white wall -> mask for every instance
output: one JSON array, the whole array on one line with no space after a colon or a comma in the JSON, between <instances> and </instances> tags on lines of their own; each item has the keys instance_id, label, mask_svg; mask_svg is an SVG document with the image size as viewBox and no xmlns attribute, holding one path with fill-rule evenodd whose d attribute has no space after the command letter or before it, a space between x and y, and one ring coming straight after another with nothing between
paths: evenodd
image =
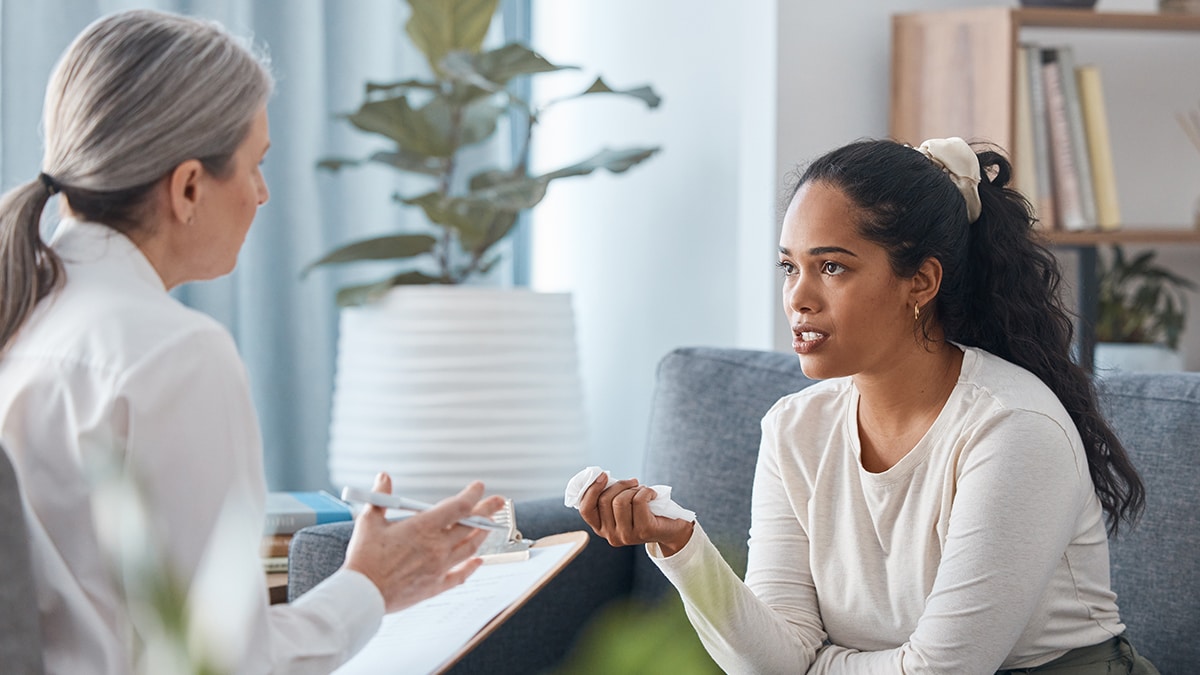
<instances>
[{"instance_id":1,"label":"white wall","mask_svg":"<svg viewBox=\"0 0 1200 675\"><path fill-rule=\"evenodd\" d=\"M698 3L681 0L553 0L534 3L534 46L551 61L581 65L583 73L550 75L535 79L535 101L580 89L599 73L616 88L651 83L665 99L656 112L624 99L587 99L554 109L544 117L534 152L535 167L547 169L571 162L603 146L662 144L662 153L623 176L606 175L559 181L534 213L534 287L574 292L591 433L592 461L629 476L639 472L657 360L677 345L710 345L787 350L790 342L778 305L774 265L779 192L786 173L796 165L855 138L887 136L890 18L894 12L998 4L993 0L865 0L821 3L786 0ZM1151 10L1155 0L1101 0L1100 9ZM1187 354L1193 369L1200 354L1200 330L1192 330Z\"/></svg>"},{"instance_id":2,"label":"white wall","mask_svg":"<svg viewBox=\"0 0 1200 675\"><path fill-rule=\"evenodd\" d=\"M694 2L572 1L535 3L533 45L551 61L583 66L580 74L558 74L535 79L537 101L583 89L598 72L616 89L650 82L665 100L654 112L629 99L595 97L553 108L543 119L535 151L535 168L550 169L579 159L603 146L662 145L662 153L622 176L600 175L557 182L534 214L534 288L574 292L594 461L627 476L639 470L656 362L672 348L683 345L740 345L767 348L770 344L774 231L773 48L773 3L763 1L738 12L696 12ZM748 205L738 199L742 188L756 196Z\"/></svg>"}]
</instances>

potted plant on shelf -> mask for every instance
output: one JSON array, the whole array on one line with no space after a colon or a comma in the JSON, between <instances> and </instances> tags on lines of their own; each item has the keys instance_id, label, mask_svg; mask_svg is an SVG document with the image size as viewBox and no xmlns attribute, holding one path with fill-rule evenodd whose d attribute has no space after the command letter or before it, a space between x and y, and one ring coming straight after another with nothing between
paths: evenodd
<instances>
[{"instance_id":1,"label":"potted plant on shelf","mask_svg":"<svg viewBox=\"0 0 1200 675\"><path fill-rule=\"evenodd\" d=\"M1155 251L1149 250L1129 259L1119 245L1113 245L1109 263L1100 260L1098 269L1099 307L1096 329L1095 367L1097 372L1116 370L1159 371L1177 371L1182 369L1182 359L1178 351L1179 342L1186 323L1186 298L1183 291L1196 288L1192 281L1177 275L1155 262Z\"/></svg>"},{"instance_id":2,"label":"potted plant on shelf","mask_svg":"<svg viewBox=\"0 0 1200 675\"><path fill-rule=\"evenodd\" d=\"M554 64L523 45L511 43L490 50L482 47L499 0L407 0L412 11L405 32L428 61L431 77L384 84L367 83L363 105L345 118L358 129L377 136L387 144L365 159L335 157L322 160L320 167L335 171L373 161L427 180L427 190L395 197L399 203L423 211L425 223L406 231L343 245L310 264L302 274L319 267L368 260L395 260L398 269L385 278L341 289L336 298L342 307L330 444L330 469L333 484L370 484L375 471L390 470L397 490L418 498L436 499L458 489L468 478L483 477L491 489L515 498L557 493L583 460L583 417L570 295L469 285L501 259L500 244L511 234L520 213L538 205L551 182L604 169L619 174L654 156L659 147L601 149L577 163L548 172L530 173L529 152L539 118L551 106L595 95L618 95L655 109L661 100L649 85L617 91L598 77L580 93L536 106L513 94L509 86L518 78L573 68ZM501 118L516 111L516 123L525 120L525 139L510 166L470 171L462 152L494 136Z\"/></svg>"}]
</instances>

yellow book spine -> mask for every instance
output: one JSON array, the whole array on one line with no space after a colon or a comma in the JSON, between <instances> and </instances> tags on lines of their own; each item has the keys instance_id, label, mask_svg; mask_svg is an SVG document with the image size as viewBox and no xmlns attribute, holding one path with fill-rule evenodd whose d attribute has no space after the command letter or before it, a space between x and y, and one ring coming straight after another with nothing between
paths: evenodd
<instances>
[{"instance_id":1,"label":"yellow book spine","mask_svg":"<svg viewBox=\"0 0 1200 675\"><path fill-rule=\"evenodd\" d=\"M1105 108L1100 73L1095 65L1082 65L1076 68L1076 75L1087 143L1092 169L1093 190L1096 202L1097 224L1101 230L1119 229L1121 221L1108 121Z\"/></svg>"}]
</instances>

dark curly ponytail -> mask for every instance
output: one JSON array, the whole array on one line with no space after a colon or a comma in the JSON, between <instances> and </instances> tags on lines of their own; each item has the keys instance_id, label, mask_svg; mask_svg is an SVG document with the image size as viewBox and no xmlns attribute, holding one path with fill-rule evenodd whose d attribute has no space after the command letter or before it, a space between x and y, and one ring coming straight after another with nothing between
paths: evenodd
<instances>
[{"instance_id":1,"label":"dark curly ponytail","mask_svg":"<svg viewBox=\"0 0 1200 675\"><path fill-rule=\"evenodd\" d=\"M915 150L888 140L859 141L833 151L810 164L794 188L809 182L824 182L840 189L866 214L860 224L861 235L886 249L895 274L912 277L925 259L936 258L943 266L943 280L931 312L922 312L923 325L939 320L945 339L985 350L1032 372L1052 390L1071 417L1083 441L1096 494L1108 518L1109 532L1115 536L1120 521L1135 522L1144 505L1144 486L1120 442L1099 411L1094 387L1087 373L1070 359L1073 330L1071 316L1059 297L1061 274L1055 256L1036 239L1031 207L1021 194L1008 187L1012 166L1001 154L987 149L977 152L983 179L978 187L983 211L977 221L969 225L962 195L937 165Z\"/></svg>"}]
</instances>

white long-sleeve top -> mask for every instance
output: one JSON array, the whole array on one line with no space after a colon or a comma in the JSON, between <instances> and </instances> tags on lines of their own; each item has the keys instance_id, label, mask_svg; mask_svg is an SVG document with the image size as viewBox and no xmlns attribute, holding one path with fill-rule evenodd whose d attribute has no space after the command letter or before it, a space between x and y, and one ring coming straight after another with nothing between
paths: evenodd
<instances>
[{"instance_id":1,"label":"white long-sleeve top","mask_svg":"<svg viewBox=\"0 0 1200 675\"><path fill-rule=\"evenodd\" d=\"M116 585L97 531L96 466L111 456L145 493L151 536L162 545L167 565L187 587L197 573L224 504L233 504L249 535L236 554L259 570L257 548L264 516L265 486L260 435L244 369L230 335L216 321L173 300L148 260L129 239L102 225L63 221L52 245L66 264L66 285L43 301L0 360L0 438L13 459L27 507L47 670L51 674L130 673L132 629L123 595ZM341 571L291 605L269 606L265 575L254 575L249 617L218 617L248 630L247 651L237 658L237 673L327 673L357 651L378 628L385 608L375 585L359 573Z\"/></svg>"},{"instance_id":2,"label":"white long-sleeve top","mask_svg":"<svg viewBox=\"0 0 1200 675\"><path fill-rule=\"evenodd\" d=\"M754 482L748 564L744 584L726 564L699 526L685 548L665 559L653 544L650 555L681 593L689 615L709 653L729 673L988 673L1043 664L1074 648L1096 644L1124 632L1109 583L1109 560L1105 525L1078 432L1056 397L1032 374L982 350L966 348L960 377L944 408L922 440L893 467L878 474L862 469L857 421L858 393L849 378L826 381L780 400L763 418L761 447Z\"/></svg>"}]
</instances>

